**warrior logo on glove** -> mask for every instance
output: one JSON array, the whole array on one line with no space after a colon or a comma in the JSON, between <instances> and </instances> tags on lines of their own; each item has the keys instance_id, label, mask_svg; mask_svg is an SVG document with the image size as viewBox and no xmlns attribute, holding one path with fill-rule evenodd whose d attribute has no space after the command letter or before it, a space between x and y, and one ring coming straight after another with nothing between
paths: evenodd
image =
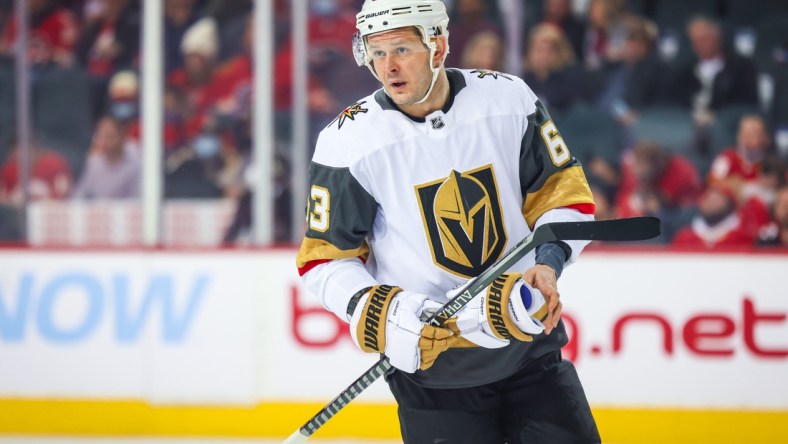
<instances>
[{"instance_id":1,"label":"warrior logo on glove","mask_svg":"<svg viewBox=\"0 0 788 444\"><path fill-rule=\"evenodd\" d=\"M351 318L351 335L362 351L370 353L384 353L389 359L392 366L409 373L413 373L418 369L425 370L429 369L441 353L451 348L463 348L475 345L447 328L435 327L424 323L419 319L425 309L438 310L442 304L428 300L427 296L404 291L399 287L384 285L372 286L361 299Z\"/></svg>"},{"instance_id":2,"label":"warrior logo on glove","mask_svg":"<svg viewBox=\"0 0 788 444\"><path fill-rule=\"evenodd\" d=\"M380 324L387 321L385 315L388 311L388 307L394 295L401 290L390 286L383 285L375 287L363 309L365 314L363 316L364 322L358 326L359 330L358 339L364 338L360 342L360 346L363 351L369 353L376 352L383 353L385 349L385 326Z\"/></svg>"},{"instance_id":3,"label":"warrior logo on glove","mask_svg":"<svg viewBox=\"0 0 788 444\"><path fill-rule=\"evenodd\" d=\"M485 166L466 172L451 171L447 178L416 186L416 191L434 263L445 270L459 276L469 278L477 275L494 263L502 253L507 240L494 169L492 165Z\"/></svg>"}]
</instances>

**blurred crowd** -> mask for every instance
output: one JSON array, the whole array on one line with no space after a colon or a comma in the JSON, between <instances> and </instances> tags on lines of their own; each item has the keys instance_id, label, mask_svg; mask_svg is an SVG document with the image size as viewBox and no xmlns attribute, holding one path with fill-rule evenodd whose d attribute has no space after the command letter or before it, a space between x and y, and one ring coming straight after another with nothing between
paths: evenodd
<instances>
[{"instance_id":1,"label":"blurred crowd","mask_svg":"<svg viewBox=\"0 0 788 444\"><path fill-rule=\"evenodd\" d=\"M451 15L449 67L494 69L521 75L548 108L572 151L583 163L597 203L597 219L655 214L663 220L664 233L657 242L706 249L761 245L788 246L788 2L765 0L530 0L519 1L446 0ZM30 34L27 53L30 65L34 130L31 199L133 199L138 197L141 165L140 114L140 61L141 5L139 0L28 0ZM164 198L230 198L239 202L236 217L223 237L231 244L249 227L251 219L250 160L253 69L252 0L164 0ZM378 87L373 77L354 63L350 45L361 0L309 0L308 104L311 139L346 106ZM290 149L292 82L291 0L274 0L275 16L275 119L276 163L271 192L275 195L276 241L291 240ZM14 53L17 31L12 0L0 1L0 239L10 223L5 214L20 203L16 151L14 100Z\"/></svg>"},{"instance_id":2,"label":"blurred crowd","mask_svg":"<svg viewBox=\"0 0 788 444\"><path fill-rule=\"evenodd\" d=\"M670 0L641 1L589 0L585 16L578 15L569 0L544 0L528 26L523 61L524 79L549 108L571 150L583 162L597 203L597 219L654 214L663 221L663 234L657 242L696 249L722 249L760 245L788 246L788 189L786 171L788 149L788 3L757 1L711 1L682 2Z\"/></svg>"}]
</instances>

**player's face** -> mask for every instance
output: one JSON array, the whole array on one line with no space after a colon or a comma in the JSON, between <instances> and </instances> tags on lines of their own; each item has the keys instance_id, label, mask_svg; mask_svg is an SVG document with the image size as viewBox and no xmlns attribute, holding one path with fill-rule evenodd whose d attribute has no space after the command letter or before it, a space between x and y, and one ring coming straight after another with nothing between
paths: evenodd
<instances>
[{"instance_id":1,"label":"player's face","mask_svg":"<svg viewBox=\"0 0 788 444\"><path fill-rule=\"evenodd\" d=\"M410 105L415 104L422 99L429 89L432 78L432 72L429 66L429 50L424 44L418 32L412 28L404 28L373 35L368 38L368 49L372 58L374 68L387 93L397 105Z\"/></svg>"}]
</instances>

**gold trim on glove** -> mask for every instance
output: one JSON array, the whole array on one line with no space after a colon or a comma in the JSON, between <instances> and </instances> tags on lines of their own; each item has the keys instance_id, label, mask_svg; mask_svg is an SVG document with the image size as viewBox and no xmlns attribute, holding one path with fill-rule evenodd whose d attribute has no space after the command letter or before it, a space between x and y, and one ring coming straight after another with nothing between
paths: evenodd
<instances>
[{"instance_id":1,"label":"gold trim on glove","mask_svg":"<svg viewBox=\"0 0 788 444\"><path fill-rule=\"evenodd\" d=\"M500 339L510 340L515 339L522 341L529 342L533 340L532 336L525 334L518 328L510 317L509 312L509 299L512 288L518 279L522 278L522 274L516 273L504 273L497 278L488 288L486 296L486 308L487 322L492 329L494 335Z\"/></svg>"},{"instance_id":2,"label":"gold trim on glove","mask_svg":"<svg viewBox=\"0 0 788 444\"><path fill-rule=\"evenodd\" d=\"M399 287L394 287L386 285L372 286L357 325L356 336L358 339L361 350L368 353L384 353L386 342L385 331L386 333L387 312L392 299L398 293L403 290Z\"/></svg>"},{"instance_id":3,"label":"gold trim on glove","mask_svg":"<svg viewBox=\"0 0 788 444\"><path fill-rule=\"evenodd\" d=\"M421 353L420 370L428 370L434 363L440 353L452 348L463 348L478 347L477 345L460 336L459 331L455 331L456 327L452 328L452 319L443 327L436 327L429 325L425 325L421 331L421 337L419 340L419 348ZM451 318L454 319L456 324L456 318Z\"/></svg>"}]
</instances>

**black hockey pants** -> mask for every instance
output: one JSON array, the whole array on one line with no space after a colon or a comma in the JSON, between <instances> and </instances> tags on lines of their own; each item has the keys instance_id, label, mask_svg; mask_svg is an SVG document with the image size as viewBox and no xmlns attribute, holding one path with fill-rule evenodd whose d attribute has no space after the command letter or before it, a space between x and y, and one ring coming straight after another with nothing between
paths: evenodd
<instances>
[{"instance_id":1,"label":"black hockey pants","mask_svg":"<svg viewBox=\"0 0 788 444\"><path fill-rule=\"evenodd\" d=\"M434 444L441 443L464 444L588 444L601 442L598 431L582 387L572 362L562 360L560 352L556 351L534 360L521 370L506 379L482 386L457 389L431 389L416 385L397 370L386 378L398 403L398 411L403 441L407 444Z\"/></svg>"}]
</instances>

